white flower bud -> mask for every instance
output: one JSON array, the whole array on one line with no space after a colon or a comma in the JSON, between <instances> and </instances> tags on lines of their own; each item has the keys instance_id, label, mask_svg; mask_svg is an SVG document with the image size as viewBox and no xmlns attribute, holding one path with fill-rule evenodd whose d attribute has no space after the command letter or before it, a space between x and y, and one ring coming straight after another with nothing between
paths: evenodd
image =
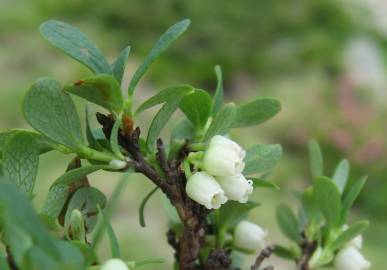
<instances>
[{"instance_id":1,"label":"white flower bud","mask_svg":"<svg viewBox=\"0 0 387 270\"><path fill-rule=\"evenodd\" d=\"M258 252L265 248L266 244L265 239L268 233L259 226L253 223L246 221L240 221L236 227L234 233L234 242L235 246L241 249L253 252Z\"/></svg>"},{"instance_id":2,"label":"white flower bud","mask_svg":"<svg viewBox=\"0 0 387 270\"><path fill-rule=\"evenodd\" d=\"M204 206L208 209L218 209L223 204L227 201L227 197L225 195L223 190L220 185L216 182L215 178L208 174L204 172L197 172L189 178L186 187L186 192L191 199Z\"/></svg>"},{"instance_id":3,"label":"white flower bud","mask_svg":"<svg viewBox=\"0 0 387 270\"><path fill-rule=\"evenodd\" d=\"M127 166L127 162L122 160L113 160L109 162L109 165L113 168L118 170L121 169L125 168Z\"/></svg>"},{"instance_id":4,"label":"white flower bud","mask_svg":"<svg viewBox=\"0 0 387 270\"><path fill-rule=\"evenodd\" d=\"M129 270L128 265L127 267L126 263L119 259L113 258L114 259L110 259L105 262L104 263L101 267L100 270Z\"/></svg>"},{"instance_id":5,"label":"white flower bud","mask_svg":"<svg viewBox=\"0 0 387 270\"><path fill-rule=\"evenodd\" d=\"M203 164L206 171L212 175L219 176L223 176L236 175L241 174L243 170L245 165L243 161L245 156L245 152L238 144L231 140L223 136L217 135L211 139L208 149L205 153Z\"/></svg>"},{"instance_id":6,"label":"white flower bud","mask_svg":"<svg viewBox=\"0 0 387 270\"><path fill-rule=\"evenodd\" d=\"M230 176L216 177L216 179L224 191L228 199L237 201L241 203L246 203L248 200L249 195L253 192L252 180L246 180L246 179L242 174L238 174L240 175Z\"/></svg>"},{"instance_id":7,"label":"white flower bud","mask_svg":"<svg viewBox=\"0 0 387 270\"><path fill-rule=\"evenodd\" d=\"M363 248L362 247L363 240L362 235L358 235L349 242L348 242L346 246L349 247L354 247L359 249ZM343 224L342 230L344 231L348 229L349 227L349 226L345 224L344 226Z\"/></svg>"},{"instance_id":8,"label":"white flower bud","mask_svg":"<svg viewBox=\"0 0 387 270\"><path fill-rule=\"evenodd\" d=\"M360 252L359 250L354 247L347 247L343 249L336 255L336 257L334 263L335 269L338 270L365 270L370 268L371 264L370 262L366 260Z\"/></svg>"}]
</instances>

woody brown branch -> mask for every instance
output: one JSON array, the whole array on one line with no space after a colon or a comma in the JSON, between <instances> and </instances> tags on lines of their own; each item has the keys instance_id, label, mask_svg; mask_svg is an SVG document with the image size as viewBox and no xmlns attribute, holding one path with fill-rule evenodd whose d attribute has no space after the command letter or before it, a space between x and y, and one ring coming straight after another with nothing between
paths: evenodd
<instances>
[{"instance_id":1,"label":"woody brown branch","mask_svg":"<svg viewBox=\"0 0 387 270\"><path fill-rule=\"evenodd\" d=\"M300 245L302 253L301 257L297 260L297 268L300 270L310 270L309 263L310 260L313 254L317 247L317 242L315 241L310 241L306 238L304 232L302 235L302 241Z\"/></svg>"},{"instance_id":2,"label":"woody brown branch","mask_svg":"<svg viewBox=\"0 0 387 270\"><path fill-rule=\"evenodd\" d=\"M163 143L161 139L157 140L157 147L156 158L165 175L165 179L160 176L156 169L149 164L141 151L139 144L140 130L138 127L131 132L120 130L118 140L123 149L129 154L131 159L130 164L136 172L142 173L161 189L175 207L184 227L183 231L180 237L174 240L174 246L176 250L176 256L181 270L194 270L203 239L205 235L206 216L208 215L209 211L189 198L185 192L186 179L184 173L181 168L181 164L188 152L182 147L176 159L168 160L165 152ZM115 119L111 116L97 113L97 120L101 125L106 138L110 138L111 132Z\"/></svg>"},{"instance_id":3,"label":"woody brown branch","mask_svg":"<svg viewBox=\"0 0 387 270\"><path fill-rule=\"evenodd\" d=\"M273 246L269 246L265 248L264 248L257 257L255 261L254 265L251 266L251 270L256 270L261 266L265 259L269 258L272 254L274 250L274 248ZM267 268L266 266L265 270ZM272 266L267 266L270 267Z\"/></svg>"}]
</instances>

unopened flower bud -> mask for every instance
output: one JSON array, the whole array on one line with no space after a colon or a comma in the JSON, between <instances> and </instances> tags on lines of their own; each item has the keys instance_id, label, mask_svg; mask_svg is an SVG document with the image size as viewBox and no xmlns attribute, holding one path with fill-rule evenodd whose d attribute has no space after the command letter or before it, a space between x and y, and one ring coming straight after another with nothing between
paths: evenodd
<instances>
[{"instance_id":1,"label":"unopened flower bud","mask_svg":"<svg viewBox=\"0 0 387 270\"><path fill-rule=\"evenodd\" d=\"M109 162L109 164L113 169L117 169L117 170L125 168L127 166L127 162L122 160L113 160Z\"/></svg>"},{"instance_id":2,"label":"unopened flower bud","mask_svg":"<svg viewBox=\"0 0 387 270\"><path fill-rule=\"evenodd\" d=\"M85 241L86 234L85 229L85 224L84 219L82 214L78 209L74 209L71 213L69 219L66 219L65 224L65 230L67 238L73 240Z\"/></svg>"},{"instance_id":3,"label":"unopened flower bud","mask_svg":"<svg viewBox=\"0 0 387 270\"><path fill-rule=\"evenodd\" d=\"M128 265L127 267L126 263L119 259L113 258L114 259L110 259L105 262L104 263L101 267L100 270L129 270Z\"/></svg>"},{"instance_id":4,"label":"unopened flower bud","mask_svg":"<svg viewBox=\"0 0 387 270\"><path fill-rule=\"evenodd\" d=\"M357 248L353 247L347 247L343 249L336 255L336 257L334 263L335 269L338 270L365 270L370 268L371 264L370 262L366 260Z\"/></svg>"},{"instance_id":5,"label":"unopened flower bud","mask_svg":"<svg viewBox=\"0 0 387 270\"><path fill-rule=\"evenodd\" d=\"M223 190L220 185L216 182L215 178L208 174L204 172L197 172L189 178L186 187L186 192L191 199L204 206L208 209L218 209L223 204L227 201L227 197L225 195Z\"/></svg>"},{"instance_id":6,"label":"unopened flower bud","mask_svg":"<svg viewBox=\"0 0 387 270\"><path fill-rule=\"evenodd\" d=\"M258 252L266 247L265 239L268 233L259 226L253 223L244 220L244 221L239 222L235 229L234 234L234 242L235 246L241 249L252 252Z\"/></svg>"},{"instance_id":7,"label":"unopened flower bud","mask_svg":"<svg viewBox=\"0 0 387 270\"><path fill-rule=\"evenodd\" d=\"M248 200L249 195L253 192L252 180L246 180L246 179L242 174L238 174L240 175L230 176L216 177L216 179L224 191L228 199L231 200L237 201L241 203L246 203Z\"/></svg>"},{"instance_id":8,"label":"unopened flower bud","mask_svg":"<svg viewBox=\"0 0 387 270\"><path fill-rule=\"evenodd\" d=\"M205 153L203 163L204 167L207 172L212 175L219 176L223 176L236 175L241 174L243 170L245 165L243 161L245 156L245 152L238 144L231 140L223 136L217 135L211 139L208 149Z\"/></svg>"}]
</instances>

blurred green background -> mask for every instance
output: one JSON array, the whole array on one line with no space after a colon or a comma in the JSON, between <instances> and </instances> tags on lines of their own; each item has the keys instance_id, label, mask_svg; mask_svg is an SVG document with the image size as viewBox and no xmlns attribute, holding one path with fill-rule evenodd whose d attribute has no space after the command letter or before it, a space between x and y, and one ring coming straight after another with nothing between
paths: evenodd
<instances>
[{"instance_id":1,"label":"blurred green background","mask_svg":"<svg viewBox=\"0 0 387 270\"><path fill-rule=\"evenodd\" d=\"M373 269L384 269L384 259L387 249L387 168L385 161L387 156L386 123L387 79L385 75L387 56L387 4L380 0L367 1L353 0L250 0L240 1L228 0L218 1L145 0L137 1L112 0L108 1L76 0L51 1L47 0L0 0L0 105L1 109L0 130L16 127L27 127L20 109L22 98L30 83L40 76L52 76L64 83L69 83L89 74L87 70L52 47L39 36L38 25L49 18L63 20L78 27L97 43L111 61L127 44L132 46L125 83L165 28L183 18L191 18L192 25L186 34L154 64L139 89L137 100L143 100L157 90L176 83L188 83L213 92L216 83L213 67L219 63L223 68L227 99L240 101L259 95L277 97L283 105L283 111L272 120L258 127L234 132L233 136L245 146L255 143L281 143L284 149L284 157L270 178L282 187L280 191L256 190L255 197L262 205L252 216L252 220L271 230L270 241L287 241L279 234L275 223L274 208L285 201L297 205L289 190L301 190L308 184L309 176L306 143L310 137L318 138L323 148L328 174L332 173L337 162L345 156L352 164L351 180L367 174L369 179L354 212L353 219L371 219L371 229L366 233L364 253L373 263ZM148 227L141 228L136 217L141 198L153 187L148 181L137 175L132 177L114 217L113 224L119 236L125 259L142 259L150 257L167 257L169 262L157 269L171 269L172 253L165 240L167 221L158 197L152 198L146 210ZM35 202L38 208L42 205L48 185L65 170L66 163L72 157L50 153L42 156L40 174ZM102 173L91 176L91 182L109 194L113 188L118 176ZM292 266L281 260L272 259L278 269L291 269ZM146 128L146 117L137 123ZM108 249L101 248L104 257ZM76 99L81 108L84 103Z\"/></svg>"}]
</instances>

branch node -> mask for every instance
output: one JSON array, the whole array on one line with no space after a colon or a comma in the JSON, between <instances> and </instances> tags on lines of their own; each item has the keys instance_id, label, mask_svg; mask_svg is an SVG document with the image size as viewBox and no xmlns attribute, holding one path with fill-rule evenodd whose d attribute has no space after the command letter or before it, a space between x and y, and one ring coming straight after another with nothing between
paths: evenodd
<instances>
[{"instance_id":1,"label":"branch node","mask_svg":"<svg viewBox=\"0 0 387 270\"><path fill-rule=\"evenodd\" d=\"M257 270L261 265L265 259L269 258L272 254L274 250L274 246L269 246L265 248L260 252L260 253L256 259L255 264L251 266L251 270Z\"/></svg>"}]
</instances>

